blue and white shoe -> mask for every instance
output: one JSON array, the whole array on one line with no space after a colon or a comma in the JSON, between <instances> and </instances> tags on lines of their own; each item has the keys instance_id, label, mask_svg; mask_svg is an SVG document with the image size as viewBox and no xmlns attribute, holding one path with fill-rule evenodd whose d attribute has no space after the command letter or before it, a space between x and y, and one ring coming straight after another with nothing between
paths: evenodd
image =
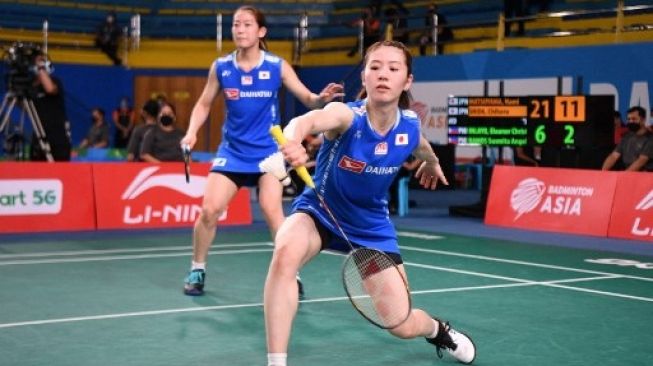
<instances>
[{"instance_id":1,"label":"blue and white shoe","mask_svg":"<svg viewBox=\"0 0 653 366\"><path fill-rule=\"evenodd\" d=\"M184 289L184 294L190 296L202 296L204 293L204 284L206 275L204 269L196 269L189 272L185 280Z\"/></svg>"}]
</instances>

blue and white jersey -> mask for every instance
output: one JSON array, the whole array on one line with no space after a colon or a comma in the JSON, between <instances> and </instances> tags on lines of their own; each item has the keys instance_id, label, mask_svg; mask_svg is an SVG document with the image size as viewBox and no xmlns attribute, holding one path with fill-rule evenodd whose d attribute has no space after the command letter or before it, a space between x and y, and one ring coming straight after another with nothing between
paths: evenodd
<instances>
[{"instance_id":1,"label":"blue and white jersey","mask_svg":"<svg viewBox=\"0 0 653 366\"><path fill-rule=\"evenodd\" d=\"M384 136L379 135L370 125L364 100L346 104L354 111L354 118L351 126L345 133L333 140L325 140L319 151L314 179L317 188L345 233L353 244L375 248L386 252L399 253L395 229L388 215L388 189L403 163L418 146L420 139L420 121L416 114L409 110L398 110L395 126ZM294 201L293 210L311 211L337 238L342 236L327 212L320 205L314 190L307 189Z\"/></svg>"},{"instance_id":2,"label":"blue and white jersey","mask_svg":"<svg viewBox=\"0 0 653 366\"><path fill-rule=\"evenodd\" d=\"M278 91L282 85L281 74L282 58L261 50L261 56L259 64L247 73L238 67L236 57L236 52L218 59L216 63L216 75L225 101L226 109L222 139L212 166L211 171L221 171L245 173L260 173L258 163L279 149L269 133L271 126L279 123Z\"/></svg>"}]
</instances>

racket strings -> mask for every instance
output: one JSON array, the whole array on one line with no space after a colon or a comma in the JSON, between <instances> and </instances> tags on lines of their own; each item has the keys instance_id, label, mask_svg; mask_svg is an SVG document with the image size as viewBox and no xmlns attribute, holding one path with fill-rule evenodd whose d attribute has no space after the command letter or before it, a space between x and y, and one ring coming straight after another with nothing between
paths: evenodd
<instances>
[{"instance_id":1,"label":"racket strings","mask_svg":"<svg viewBox=\"0 0 653 366\"><path fill-rule=\"evenodd\" d=\"M384 328L393 328L402 323L410 313L410 299L406 295L407 289L402 276L390 258L381 252L371 249L357 249L346 261L343 268L345 287L353 304L360 313L374 323Z\"/></svg>"}]
</instances>

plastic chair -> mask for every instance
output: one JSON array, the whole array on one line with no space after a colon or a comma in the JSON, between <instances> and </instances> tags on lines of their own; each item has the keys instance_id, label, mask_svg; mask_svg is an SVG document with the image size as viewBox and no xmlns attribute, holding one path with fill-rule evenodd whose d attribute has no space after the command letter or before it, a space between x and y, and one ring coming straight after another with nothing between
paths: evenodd
<instances>
[{"instance_id":1,"label":"plastic chair","mask_svg":"<svg viewBox=\"0 0 653 366\"><path fill-rule=\"evenodd\" d=\"M398 186L398 205L397 209L398 216L403 217L407 215L409 210L409 190L408 186L409 186L410 177L404 177L399 179Z\"/></svg>"}]
</instances>

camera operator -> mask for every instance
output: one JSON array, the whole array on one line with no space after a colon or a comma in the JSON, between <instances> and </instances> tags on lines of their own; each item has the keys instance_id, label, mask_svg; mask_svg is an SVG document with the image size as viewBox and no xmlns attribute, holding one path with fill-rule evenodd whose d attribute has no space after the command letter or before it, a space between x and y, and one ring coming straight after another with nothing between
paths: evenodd
<instances>
[{"instance_id":1,"label":"camera operator","mask_svg":"<svg viewBox=\"0 0 653 366\"><path fill-rule=\"evenodd\" d=\"M64 100L64 92L62 84L60 80L50 74L51 70L49 66L46 57L42 54L35 56L34 71L36 74L32 86L31 96L38 116L45 132L45 135L50 145L52 155L55 161L69 161L71 157L71 143L70 126L66 114ZM30 157L32 161L46 161L46 156L39 144L36 135L33 133L32 140Z\"/></svg>"}]
</instances>

